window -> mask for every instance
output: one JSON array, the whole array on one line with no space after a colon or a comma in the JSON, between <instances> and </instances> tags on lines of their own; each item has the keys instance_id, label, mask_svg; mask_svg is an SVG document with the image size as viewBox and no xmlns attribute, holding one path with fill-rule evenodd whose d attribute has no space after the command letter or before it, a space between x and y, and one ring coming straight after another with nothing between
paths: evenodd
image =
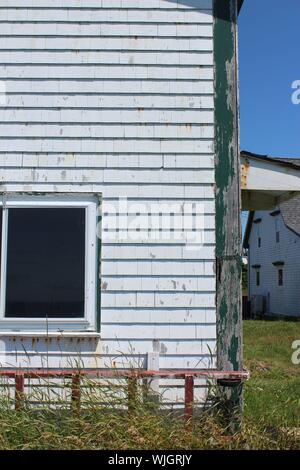
<instances>
[{"instance_id":1,"label":"window","mask_svg":"<svg viewBox=\"0 0 300 470\"><path fill-rule=\"evenodd\" d=\"M259 222L260 223L256 222L257 226L256 224L257 236L257 245L259 249L261 246L261 238L260 227L261 219L255 219L259 221Z\"/></svg>"},{"instance_id":2,"label":"window","mask_svg":"<svg viewBox=\"0 0 300 470\"><path fill-rule=\"evenodd\" d=\"M0 301L0 328L19 326L26 329L26 324L56 329L94 329L96 322L97 238L96 233L98 198L93 196L16 196L8 196L1 202L0 211L1 255Z\"/></svg>"},{"instance_id":3,"label":"window","mask_svg":"<svg viewBox=\"0 0 300 470\"><path fill-rule=\"evenodd\" d=\"M278 286L283 286L283 269L281 268L282 269L278 269Z\"/></svg>"},{"instance_id":4,"label":"window","mask_svg":"<svg viewBox=\"0 0 300 470\"><path fill-rule=\"evenodd\" d=\"M256 272L256 286L259 287L260 285L260 272L258 269Z\"/></svg>"},{"instance_id":5,"label":"window","mask_svg":"<svg viewBox=\"0 0 300 470\"><path fill-rule=\"evenodd\" d=\"M279 220L277 220L279 219L275 220L275 227L276 239L276 243L279 243L280 241L280 237L279 224Z\"/></svg>"}]
</instances>

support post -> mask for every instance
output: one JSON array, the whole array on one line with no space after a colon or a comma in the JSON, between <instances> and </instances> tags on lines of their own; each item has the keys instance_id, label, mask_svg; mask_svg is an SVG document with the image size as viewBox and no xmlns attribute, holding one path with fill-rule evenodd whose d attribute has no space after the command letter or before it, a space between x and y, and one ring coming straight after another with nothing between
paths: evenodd
<instances>
[{"instance_id":1,"label":"support post","mask_svg":"<svg viewBox=\"0 0 300 470\"><path fill-rule=\"evenodd\" d=\"M149 379L144 379L145 391L145 398L148 404L156 408L158 408L160 395L159 394L160 389L159 388L160 381L159 377L154 377ZM159 372L159 351L155 351L147 353L147 371L154 371Z\"/></svg>"},{"instance_id":2,"label":"support post","mask_svg":"<svg viewBox=\"0 0 300 470\"><path fill-rule=\"evenodd\" d=\"M78 414L80 413L81 403L81 399L80 378L80 374L77 374L72 377L72 382L71 401L71 405L73 413Z\"/></svg>"},{"instance_id":3,"label":"support post","mask_svg":"<svg viewBox=\"0 0 300 470\"><path fill-rule=\"evenodd\" d=\"M186 375L185 378L185 420L188 425L192 423L193 416L194 400L194 377L192 376Z\"/></svg>"},{"instance_id":4,"label":"support post","mask_svg":"<svg viewBox=\"0 0 300 470\"><path fill-rule=\"evenodd\" d=\"M22 410L24 407L24 382L25 382L24 378L24 374L18 372L15 376L15 410L18 411Z\"/></svg>"},{"instance_id":5,"label":"support post","mask_svg":"<svg viewBox=\"0 0 300 470\"><path fill-rule=\"evenodd\" d=\"M138 384L136 376L132 375L133 376L128 377L128 411L129 413L133 413L135 411L137 403Z\"/></svg>"},{"instance_id":6,"label":"support post","mask_svg":"<svg viewBox=\"0 0 300 470\"><path fill-rule=\"evenodd\" d=\"M219 370L242 370L242 320L241 275L241 225L240 220L241 210L240 169L239 131L238 88L237 37L237 0L214 0L214 15L215 19L214 34L215 92L215 159L216 181L216 251L217 301L217 366ZM242 406L242 387L224 388L231 410L228 427L232 432L239 431Z\"/></svg>"}]
</instances>

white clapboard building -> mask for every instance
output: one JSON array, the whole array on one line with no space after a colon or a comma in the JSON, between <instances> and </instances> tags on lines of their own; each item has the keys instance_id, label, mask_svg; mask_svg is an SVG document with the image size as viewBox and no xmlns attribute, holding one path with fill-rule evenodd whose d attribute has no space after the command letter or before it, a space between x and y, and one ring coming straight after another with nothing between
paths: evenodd
<instances>
[{"instance_id":1,"label":"white clapboard building","mask_svg":"<svg viewBox=\"0 0 300 470\"><path fill-rule=\"evenodd\" d=\"M253 315L300 317L300 294L299 290L300 276L300 196L298 194L288 200L284 200L279 204L268 210L258 210L249 212L248 220L244 238L244 246L248 253L248 296L251 306ZM300 168L300 159L279 159L278 161L290 172L296 167Z\"/></svg>"},{"instance_id":2,"label":"white clapboard building","mask_svg":"<svg viewBox=\"0 0 300 470\"><path fill-rule=\"evenodd\" d=\"M0 0L0 38L1 122L0 131L1 225L0 339L1 367L72 367L79 362L87 368L120 368L135 367L161 369L241 369L239 256L240 252L240 226L238 220L240 207L239 172L236 22L241 1L179 0Z\"/></svg>"}]
</instances>

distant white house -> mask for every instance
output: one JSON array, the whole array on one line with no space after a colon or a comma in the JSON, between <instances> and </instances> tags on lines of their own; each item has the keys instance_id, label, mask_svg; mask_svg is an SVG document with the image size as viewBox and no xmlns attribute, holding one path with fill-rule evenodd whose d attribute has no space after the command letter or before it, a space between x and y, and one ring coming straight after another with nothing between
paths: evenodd
<instances>
[{"instance_id":1,"label":"distant white house","mask_svg":"<svg viewBox=\"0 0 300 470\"><path fill-rule=\"evenodd\" d=\"M280 203L275 209L267 211L250 211L244 239L244 247L248 249L248 292L252 313L263 313L269 315L300 316L300 200L300 196L296 196L288 201Z\"/></svg>"}]
</instances>

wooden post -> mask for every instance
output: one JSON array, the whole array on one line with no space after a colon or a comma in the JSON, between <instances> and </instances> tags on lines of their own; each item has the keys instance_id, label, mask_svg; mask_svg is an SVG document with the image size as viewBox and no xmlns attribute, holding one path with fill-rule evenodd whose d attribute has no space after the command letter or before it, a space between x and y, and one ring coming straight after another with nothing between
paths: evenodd
<instances>
[{"instance_id":1,"label":"wooden post","mask_svg":"<svg viewBox=\"0 0 300 470\"><path fill-rule=\"evenodd\" d=\"M128 378L128 411L129 413L133 413L136 408L137 402L137 396L138 388L137 377L133 375L129 377Z\"/></svg>"},{"instance_id":2,"label":"wooden post","mask_svg":"<svg viewBox=\"0 0 300 470\"><path fill-rule=\"evenodd\" d=\"M238 90L237 41L237 0L214 0L214 14L215 18L214 35L215 91L215 160L216 176L216 262L217 284L217 366L219 370L242 370L242 333L241 260L241 225L240 221L241 211L239 131ZM230 421L227 426L234 432L239 429L242 406L242 398L241 387L225 387L225 392L232 410Z\"/></svg>"},{"instance_id":3,"label":"wooden post","mask_svg":"<svg viewBox=\"0 0 300 470\"><path fill-rule=\"evenodd\" d=\"M81 399L80 380L80 374L77 374L72 377L72 384L71 401L71 405L73 413L78 414L80 413L81 403Z\"/></svg>"},{"instance_id":4,"label":"wooden post","mask_svg":"<svg viewBox=\"0 0 300 470\"><path fill-rule=\"evenodd\" d=\"M192 376L186 375L185 380L185 420L188 425L192 423L193 416L194 398L194 377Z\"/></svg>"},{"instance_id":5,"label":"wooden post","mask_svg":"<svg viewBox=\"0 0 300 470\"><path fill-rule=\"evenodd\" d=\"M22 410L24 407L24 374L17 372L15 376L15 410L18 411Z\"/></svg>"},{"instance_id":6,"label":"wooden post","mask_svg":"<svg viewBox=\"0 0 300 470\"><path fill-rule=\"evenodd\" d=\"M148 379L144 379L143 383L144 383L145 388L144 398L148 405L150 405L153 409L158 409L159 405L160 397L159 391L160 391L159 387L160 381L159 376ZM147 352L147 371L154 371L159 372L159 351L152 352Z\"/></svg>"}]
</instances>

